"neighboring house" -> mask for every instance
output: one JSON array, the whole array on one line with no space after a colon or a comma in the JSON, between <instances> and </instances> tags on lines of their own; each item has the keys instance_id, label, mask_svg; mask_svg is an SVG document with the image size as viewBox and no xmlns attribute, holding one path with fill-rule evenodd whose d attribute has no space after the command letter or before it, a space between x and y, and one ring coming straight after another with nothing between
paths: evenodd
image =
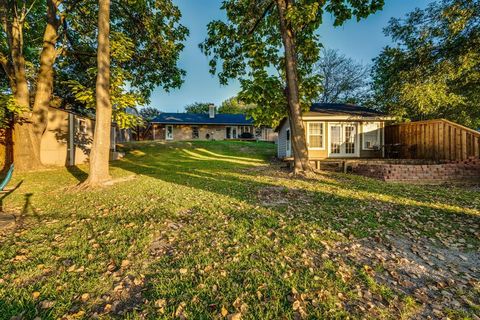
<instances>
[{"instance_id":1,"label":"neighboring house","mask_svg":"<svg viewBox=\"0 0 480 320\"><path fill-rule=\"evenodd\" d=\"M310 160L330 158L379 158L384 156L384 129L386 121L393 119L380 112L368 108L346 104L338 104L318 103L312 105L309 112L303 113L302 118L307 141L308 155ZM284 118L276 129L278 133L278 157L282 159L292 157L293 153L291 143L291 132L288 118Z\"/></svg>"},{"instance_id":2,"label":"neighboring house","mask_svg":"<svg viewBox=\"0 0 480 320\"><path fill-rule=\"evenodd\" d=\"M177 113L162 113L150 122L148 130L147 138L154 140L179 141L190 140L223 140L247 138L265 141L275 141L276 137L276 133L271 128L263 127L255 127L252 119L248 119L244 114L228 114L216 113L215 106L210 106L209 114Z\"/></svg>"},{"instance_id":3,"label":"neighboring house","mask_svg":"<svg viewBox=\"0 0 480 320\"><path fill-rule=\"evenodd\" d=\"M87 162L93 140L93 136L95 120L92 118L56 108L50 107L48 113L47 126L41 140L41 160L43 164L50 165L75 165ZM125 133L119 134L120 130L112 124L111 133L111 152L112 159L118 158L118 154L115 150L116 139L120 136L124 136Z\"/></svg>"}]
</instances>

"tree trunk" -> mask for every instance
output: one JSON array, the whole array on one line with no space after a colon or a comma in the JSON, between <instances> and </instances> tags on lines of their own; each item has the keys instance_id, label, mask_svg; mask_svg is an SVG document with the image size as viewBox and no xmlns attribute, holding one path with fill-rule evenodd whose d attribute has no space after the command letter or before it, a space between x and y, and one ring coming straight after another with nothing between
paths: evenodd
<instances>
[{"instance_id":1,"label":"tree trunk","mask_svg":"<svg viewBox=\"0 0 480 320\"><path fill-rule=\"evenodd\" d=\"M85 186L90 187L98 186L110 179L109 170L110 137L111 127L112 108L110 98L110 48L109 39L110 27L109 23L110 17L110 0L99 0L98 29L98 37L97 60L98 72L96 86L96 114L95 129L92 149L90 155L90 170L88 178L84 183Z\"/></svg>"},{"instance_id":2,"label":"tree trunk","mask_svg":"<svg viewBox=\"0 0 480 320\"><path fill-rule=\"evenodd\" d=\"M32 146L39 144L34 133L34 127L32 121L32 114L29 108L30 104L28 83L26 78L25 63L23 52L23 22L15 16L11 26L11 46L12 58L15 82L15 90L14 94L15 102L25 110L17 117L14 129L14 161L16 169L20 171L34 170L41 167L40 152Z\"/></svg>"},{"instance_id":3,"label":"tree trunk","mask_svg":"<svg viewBox=\"0 0 480 320\"><path fill-rule=\"evenodd\" d=\"M57 33L60 22L56 15L57 13L57 3L52 0L47 0L47 24L44 32L43 41L43 48L40 55L40 67L38 72L35 96L33 108L33 112L35 127L35 133L39 143L47 125L48 109L52 96L54 76L53 66L56 58L56 54L55 45L59 34ZM40 143L33 147L40 150Z\"/></svg>"},{"instance_id":4,"label":"tree trunk","mask_svg":"<svg viewBox=\"0 0 480 320\"><path fill-rule=\"evenodd\" d=\"M300 105L299 92L295 47L294 34L291 28L286 21L287 0L276 0L279 16L280 28L285 52L285 56L288 110L291 131L292 143L292 147L294 155L294 174L310 172L312 169L309 163L304 126L301 117L302 110Z\"/></svg>"}]
</instances>

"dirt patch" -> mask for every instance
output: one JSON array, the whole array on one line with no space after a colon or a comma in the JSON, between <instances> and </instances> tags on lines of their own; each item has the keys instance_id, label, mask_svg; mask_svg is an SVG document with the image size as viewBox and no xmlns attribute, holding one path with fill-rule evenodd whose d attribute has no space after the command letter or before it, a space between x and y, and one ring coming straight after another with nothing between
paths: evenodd
<instances>
[{"instance_id":1,"label":"dirt patch","mask_svg":"<svg viewBox=\"0 0 480 320\"><path fill-rule=\"evenodd\" d=\"M305 190L299 189L288 188L280 186L262 187L257 193L257 197L263 206L268 207L288 206L291 203L295 203L301 205L306 204L310 201L310 197L306 194Z\"/></svg>"},{"instance_id":2,"label":"dirt patch","mask_svg":"<svg viewBox=\"0 0 480 320\"><path fill-rule=\"evenodd\" d=\"M413 296L419 307L415 310L414 318L431 318L438 319L447 317L449 310L459 313L477 313L480 302L480 251L464 251L457 248L450 248L439 246L427 238L411 239L386 234L384 237L369 238L347 243L342 242L327 250L326 255L340 264L353 265L369 275L379 283L390 288L399 296L406 295ZM371 303L366 298L365 302ZM368 304L363 307L368 308Z\"/></svg>"},{"instance_id":3,"label":"dirt patch","mask_svg":"<svg viewBox=\"0 0 480 320\"><path fill-rule=\"evenodd\" d=\"M10 229L15 226L16 217L12 214L1 212L0 213L0 233L2 233L7 230Z\"/></svg>"}]
</instances>

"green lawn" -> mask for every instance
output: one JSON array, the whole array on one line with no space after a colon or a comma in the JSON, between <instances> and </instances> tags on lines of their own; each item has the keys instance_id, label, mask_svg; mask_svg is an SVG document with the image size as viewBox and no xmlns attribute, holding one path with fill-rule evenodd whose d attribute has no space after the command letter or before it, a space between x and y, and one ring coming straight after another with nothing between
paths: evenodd
<instances>
[{"instance_id":1,"label":"green lawn","mask_svg":"<svg viewBox=\"0 0 480 320\"><path fill-rule=\"evenodd\" d=\"M4 230L0 238L0 318L80 319L95 316L102 318L272 319L382 318L437 317L448 316L453 319L473 318L480 313L480 237L480 191L479 187L415 186L385 183L361 177L336 173L323 173L308 179L293 178L273 160L274 144L239 142L190 142L166 144L147 142L124 146L128 156L110 166L115 183L99 190L79 191L72 187L85 178L87 167L53 169L14 177L11 187L21 183L16 191L2 199L4 211L16 213L18 220L14 229ZM428 300L417 291L425 290Z\"/></svg>"}]
</instances>

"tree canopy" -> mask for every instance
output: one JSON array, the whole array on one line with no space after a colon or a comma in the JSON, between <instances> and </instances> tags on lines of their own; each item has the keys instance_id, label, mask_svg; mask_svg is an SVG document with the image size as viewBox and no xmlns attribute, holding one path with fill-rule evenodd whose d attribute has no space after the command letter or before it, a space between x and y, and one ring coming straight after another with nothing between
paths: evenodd
<instances>
[{"instance_id":1,"label":"tree canopy","mask_svg":"<svg viewBox=\"0 0 480 320\"><path fill-rule=\"evenodd\" d=\"M197 113L195 114L208 113L209 111L209 106L214 103L195 102L184 107L185 111L185 112L190 113Z\"/></svg>"},{"instance_id":2,"label":"tree canopy","mask_svg":"<svg viewBox=\"0 0 480 320\"><path fill-rule=\"evenodd\" d=\"M40 165L40 141L46 127L48 106L58 106L76 111L88 109L93 111L97 70L96 63L98 2L89 0L44 0L40 1L0 1L0 19L2 23L0 34L0 98L3 103L0 122L4 124L13 111L15 115L15 142L14 155L17 168L34 169ZM111 66L112 76L110 84L114 120L122 127L134 126L140 119L124 110L148 102L154 87L161 86L167 90L178 87L182 84L185 71L178 67L177 62L188 32L180 23L181 13L171 0L145 0L130 2L123 0L113 0L111 7L111 47L112 57Z\"/></svg>"},{"instance_id":3,"label":"tree canopy","mask_svg":"<svg viewBox=\"0 0 480 320\"><path fill-rule=\"evenodd\" d=\"M363 104L368 98L370 91L370 68L342 54L338 50L328 49L322 50L319 62L315 65L314 72L321 76L321 80L322 92L318 100L324 103L342 103Z\"/></svg>"},{"instance_id":4,"label":"tree canopy","mask_svg":"<svg viewBox=\"0 0 480 320\"><path fill-rule=\"evenodd\" d=\"M221 106L217 109L219 113L240 114L248 114L248 112L252 109L256 107L256 105L254 104L247 104L241 100L237 97L231 97L222 102Z\"/></svg>"},{"instance_id":5,"label":"tree canopy","mask_svg":"<svg viewBox=\"0 0 480 320\"><path fill-rule=\"evenodd\" d=\"M112 58L112 75L111 88L114 120L123 127L131 127L137 125L140 119L133 114L124 112L128 108L133 108L147 103L154 88L160 86L167 90L178 87L182 84L185 71L179 68L177 64L180 53L184 46L183 42L188 34L188 30L179 23L181 16L179 9L169 0L142 0L131 4L121 0L114 0L112 4L111 12L112 26L111 38ZM93 37L96 31L93 20L95 16L88 13L97 11L95 1L88 6L76 7L71 14L78 18L65 25L67 35L65 43L65 54L60 62L67 68L63 68L58 83L65 96L72 96L64 101L75 104L79 102L90 108L94 99L93 91L96 72L94 61L95 45ZM62 88L63 83L69 86L69 90ZM89 19L92 23L85 23L85 19Z\"/></svg>"},{"instance_id":6,"label":"tree canopy","mask_svg":"<svg viewBox=\"0 0 480 320\"><path fill-rule=\"evenodd\" d=\"M417 120L437 118L446 118L473 128L480 128L480 50L480 8L478 1L460 0L445 0L431 3L425 10L416 9L401 19L392 19L384 32L395 40L395 45L386 47L375 60L372 74L375 94L375 103L382 109L403 119Z\"/></svg>"},{"instance_id":7,"label":"tree canopy","mask_svg":"<svg viewBox=\"0 0 480 320\"><path fill-rule=\"evenodd\" d=\"M221 83L226 84L231 79L240 79L241 91L238 97L247 104L254 104L258 106L251 114L257 123L274 126L287 114L285 58L279 21L278 8L273 1L229 0L224 1L221 8L226 11L227 21L216 20L208 23L208 36L200 46L201 50L210 58L210 70L212 74L217 74ZM320 1L304 0L290 3L287 15L288 24L292 26L295 33L295 40L297 71L299 80L300 98L302 106L305 110L316 99L321 91L320 78L312 69L319 58L321 45L316 31L323 21L323 14L327 12L333 14L335 26L342 25L345 21L354 17L359 20L382 8L384 0L358 1Z\"/></svg>"}]
</instances>

